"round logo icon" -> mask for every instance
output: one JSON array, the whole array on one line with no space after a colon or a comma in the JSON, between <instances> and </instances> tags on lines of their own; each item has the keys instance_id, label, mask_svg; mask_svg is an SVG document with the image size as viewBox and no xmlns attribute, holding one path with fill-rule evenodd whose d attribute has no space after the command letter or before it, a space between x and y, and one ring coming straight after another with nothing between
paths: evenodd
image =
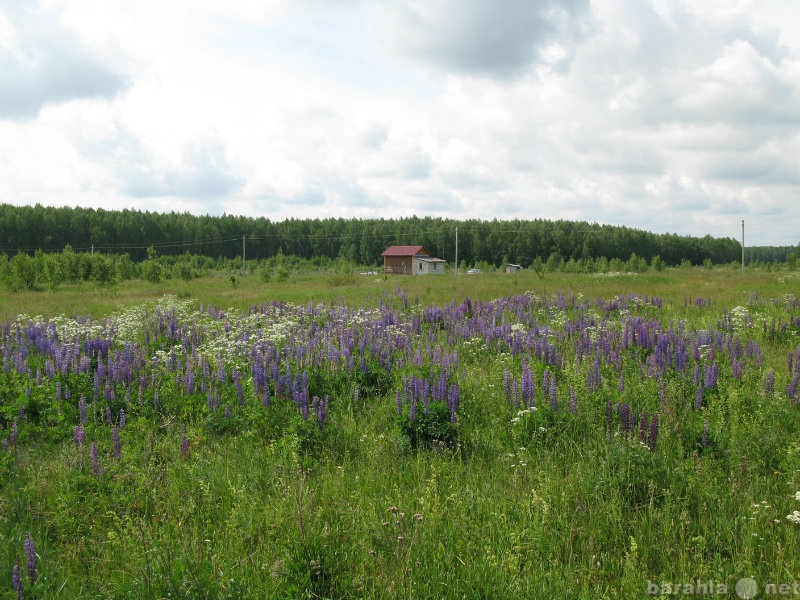
<instances>
[{"instance_id":1,"label":"round logo icon","mask_svg":"<svg viewBox=\"0 0 800 600\"><path fill-rule=\"evenodd\" d=\"M752 599L758 594L758 583L752 578L746 577L738 580L734 587L738 598L747 599Z\"/></svg>"}]
</instances>

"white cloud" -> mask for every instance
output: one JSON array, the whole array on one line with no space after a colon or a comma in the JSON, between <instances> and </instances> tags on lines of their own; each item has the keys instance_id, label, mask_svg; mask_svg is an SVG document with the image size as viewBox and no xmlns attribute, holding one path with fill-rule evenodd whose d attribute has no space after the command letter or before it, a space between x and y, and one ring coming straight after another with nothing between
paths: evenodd
<instances>
[{"instance_id":1,"label":"white cloud","mask_svg":"<svg viewBox=\"0 0 800 600\"><path fill-rule=\"evenodd\" d=\"M683 234L737 236L741 218L754 224L750 243L797 243L800 224L794 208L800 185L800 21L792 2L624 2L620 0L463 2L275 0L271 2L157 1L42 0L23 9L0 4L0 129L0 201L256 215L272 218L431 216L462 218L568 218Z\"/></svg>"}]
</instances>

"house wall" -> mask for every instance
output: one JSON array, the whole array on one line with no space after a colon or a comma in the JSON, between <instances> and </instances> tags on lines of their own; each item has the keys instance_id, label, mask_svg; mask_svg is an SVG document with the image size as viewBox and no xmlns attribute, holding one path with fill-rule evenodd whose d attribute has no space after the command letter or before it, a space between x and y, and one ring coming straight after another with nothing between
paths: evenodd
<instances>
[{"instance_id":1,"label":"house wall","mask_svg":"<svg viewBox=\"0 0 800 600\"><path fill-rule=\"evenodd\" d=\"M440 274L444 273L444 262L435 262L419 260L414 260L414 274Z\"/></svg>"},{"instance_id":2,"label":"house wall","mask_svg":"<svg viewBox=\"0 0 800 600\"><path fill-rule=\"evenodd\" d=\"M409 275L413 274L413 257L409 256L384 256L384 269L386 273L391 269L392 274Z\"/></svg>"}]
</instances>

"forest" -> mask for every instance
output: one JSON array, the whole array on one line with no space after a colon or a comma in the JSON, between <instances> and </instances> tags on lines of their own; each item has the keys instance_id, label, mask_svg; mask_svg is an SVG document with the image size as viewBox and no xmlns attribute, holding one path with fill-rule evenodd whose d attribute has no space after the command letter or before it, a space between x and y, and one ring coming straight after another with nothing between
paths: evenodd
<instances>
[{"instance_id":1,"label":"forest","mask_svg":"<svg viewBox=\"0 0 800 600\"><path fill-rule=\"evenodd\" d=\"M432 255L454 263L457 249L459 263L501 266L510 261L526 268L536 263L577 261L602 258L627 261L634 255L649 263L655 259L665 266L723 264L741 261L741 243L734 238L653 233L627 227L575 221L534 219L528 220L457 220L428 217L380 219L291 219L283 221L229 215L199 216L186 213L153 213L127 209L119 211L74 207L16 206L0 203L0 253L8 260L18 253L28 254L62 252L66 247L77 253L125 255L135 264L153 257L153 252L162 257L188 254L216 259L260 260L281 254L303 260L342 259L356 265L379 265L381 252L390 245L423 245ZM797 255L797 247L747 248L747 262L783 262Z\"/></svg>"}]
</instances>

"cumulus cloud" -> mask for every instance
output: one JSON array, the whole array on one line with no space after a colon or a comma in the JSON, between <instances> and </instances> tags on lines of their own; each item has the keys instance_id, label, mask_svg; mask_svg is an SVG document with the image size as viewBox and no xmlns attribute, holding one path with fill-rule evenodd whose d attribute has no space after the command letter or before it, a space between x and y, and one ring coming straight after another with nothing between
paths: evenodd
<instances>
[{"instance_id":1,"label":"cumulus cloud","mask_svg":"<svg viewBox=\"0 0 800 600\"><path fill-rule=\"evenodd\" d=\"M175 164L167 163L150 154L133 139L128 139L122 145L113 165L123 193L136 198L161 197L167 196L214 200L234 194L245 182L230 168L223 145L213 140L199 140L187 145L183 150L179 161Z\"/></svg>"},{"instance_id":2,"label":"cumulus cloud","mask_svg":"<svg viewBox=\"0 0 800 600\"><path fill-rule=\"evenodd\" d=\"M493 77L507 77L518 73L535 60L554 38L571 36L575 33L575 23L582 17L588 6L586 0L499 0L492 2L477 0L444 0L440 2L429 2L422 0L410 0L398 3L386 25L398 52L445 71Z\"/></svg>"},{"instance_id":3,"label":"cumulus cloud","mask_svg":"<svg viewBox=\"0 0 800 600\"><path fill-rule=\"evenodd\" d=\"M125 87L124 77L107 65L103 59L95 54L74 34L59 23L56 15L37 9L35 4L19 3L6 3L0 10L0 98L0 118L23 118L35 116L45 104L62 102L80 98L113 96Z\"/></svg>"}]
</instances>

